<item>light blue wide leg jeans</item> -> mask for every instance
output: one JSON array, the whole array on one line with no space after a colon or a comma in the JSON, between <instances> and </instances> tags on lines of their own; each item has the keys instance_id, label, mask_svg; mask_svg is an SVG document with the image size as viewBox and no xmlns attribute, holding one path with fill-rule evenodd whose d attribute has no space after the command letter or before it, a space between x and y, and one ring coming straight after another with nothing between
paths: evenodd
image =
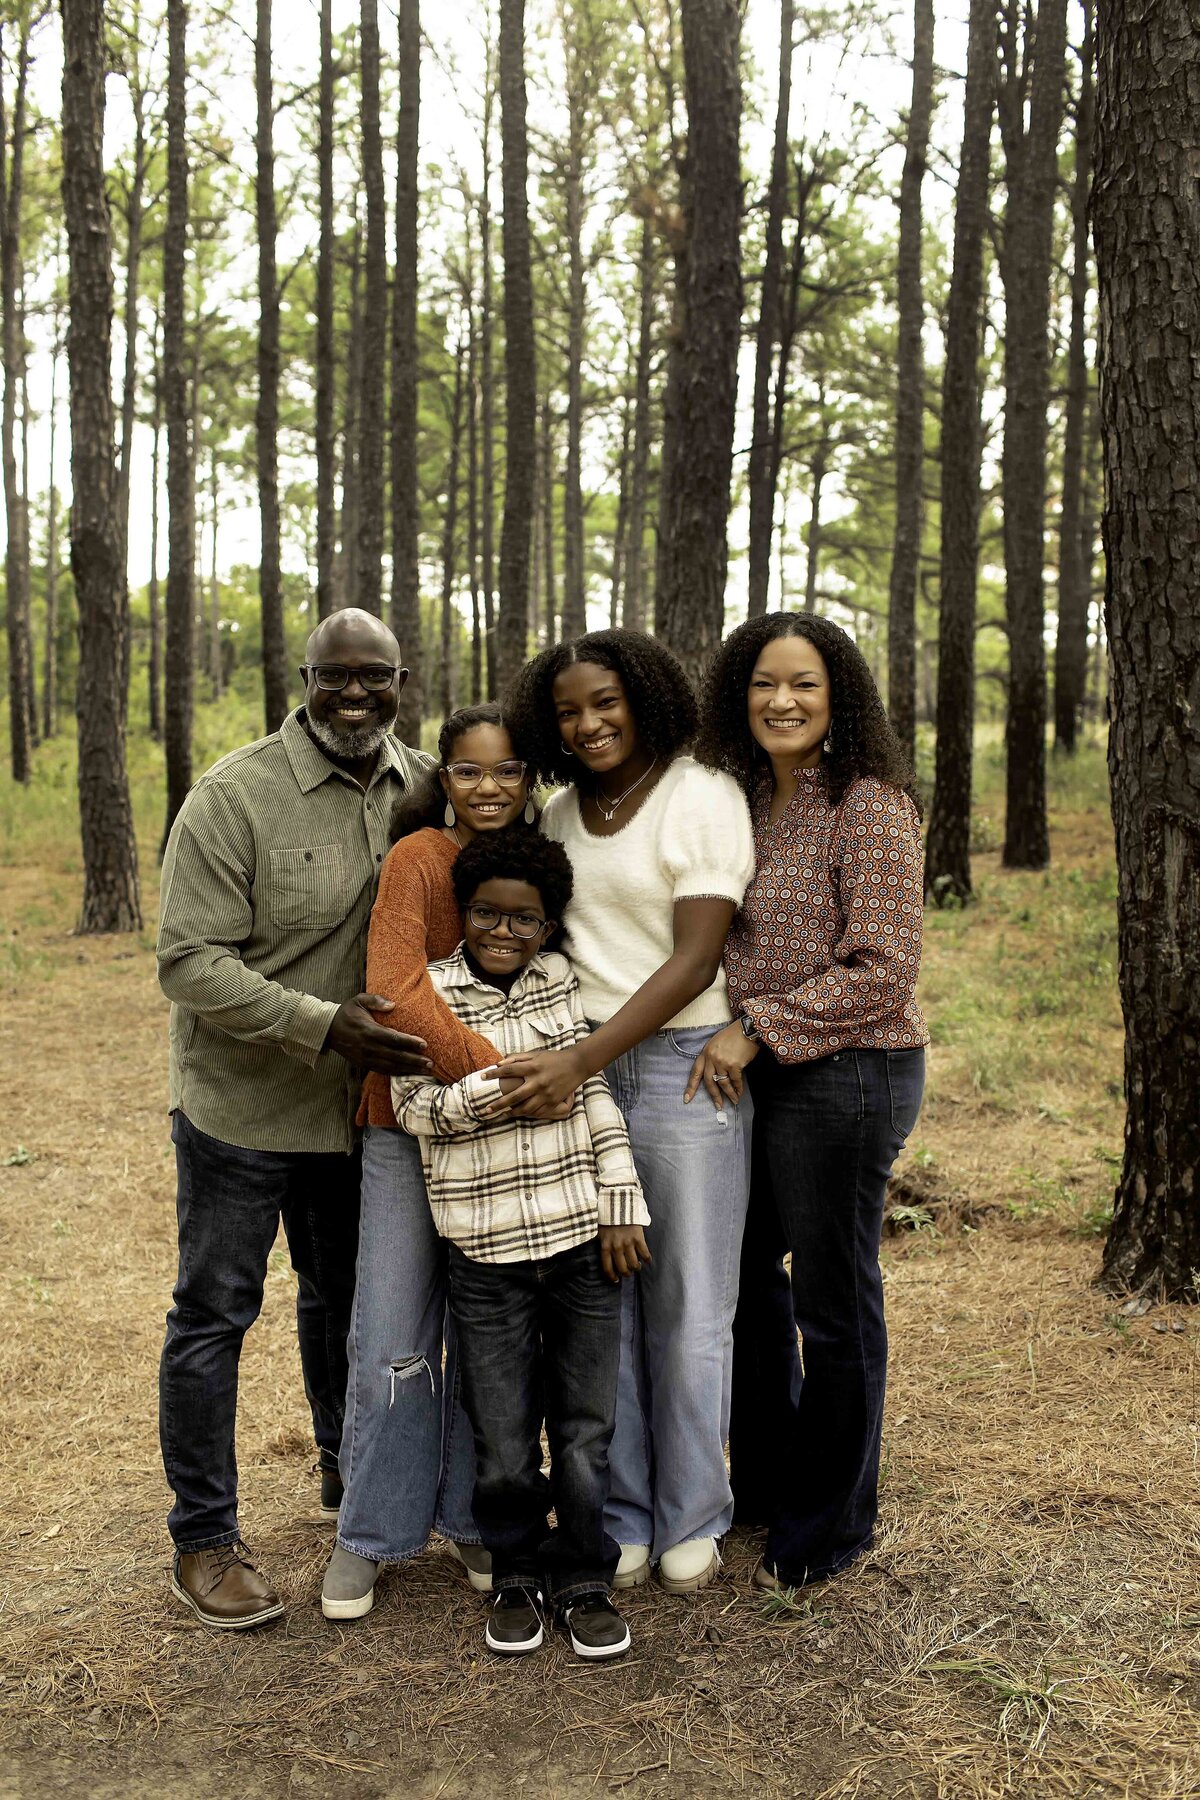
<instances>
[{"instance_id":1,"label":"light blue wide leg jeans","mask_svg":"<svg viewBox=\"0 0 1200 1800\"><path fill-rule=\"evenodd\" d=\"M346 1549L381 1562L406 1560L422 1552L433 1529L459 1543L479 1543L471 1505L475 1476L474 1438L459 1397L455 1347L447 1305L447 1247L434 1229L416 1140L401 1131L368 1126L364 1132L362 1194L355 1297L348 1343L349 1373L339 1467L345 1491L339 1519L338 1542Z\"/></svg>"},{"instance_id":2,"label":"light blue wide leg jeans","mask_svg":"<svg viewBox=\"0 0 1200 1800\"><path fill-rule=\"evenodd\" d=\"M702 1087L687 1106L682 1098L693 1060L716 1027L659 1032L618 1059L604 1072L627 1124L652 1223L646 1231L653 1262L623 1284L622 1340L616 1427L610 1453L611 1490L604 1525L619 1544L649 1544L655 1559L677 1544L700 1537L724 1535L732 1520L733 1501L724 1455L730 1412L733 1319L736 1308L741 1244L747 1208L752 1105L749 1095L718 1112Z\"/></svg>"}]
</instances>

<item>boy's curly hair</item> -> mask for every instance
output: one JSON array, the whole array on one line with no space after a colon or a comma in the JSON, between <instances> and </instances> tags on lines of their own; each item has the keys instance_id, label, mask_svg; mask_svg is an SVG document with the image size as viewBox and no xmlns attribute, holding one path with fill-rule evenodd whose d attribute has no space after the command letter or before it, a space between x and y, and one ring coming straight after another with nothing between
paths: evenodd
<instances>
[{"instance_id":1,"label":"boy's curly hair","mask_svg":"<svg viewBox=\"0 0 1200 1800\"><path fill-rule=\"evenodd\" d=\"M765 645L784 636L802 636L818 650L830 675L831 745L824 758L831 800L836 806L855 779L870 775L908 794L921 810L912 765L889 721L869 666L853 639L832 621L800 613L778 612L754 617L736 629L714 655L704 681L695 755L705 766L730 773L749 796L768 766L768 757L750 733L747 699L750 676Z\"/></svg>"},{"instance_id":2,"label":"boy's curly hair","mask_svg":"<svg viewBox=\"0 0 1200 1800\"><path fill-rule=\"evenodd\" d=\"M530 765L531 779L549 784L566 785L576 782L584 771L574 755L565 755L554 712L553 683L561 672L574 663L588 662L613 671L620 678L643 744L664 764L689 745L696 729L696 699L684 670L670 650L648 634L620 629L592 632L548 648L528 662L516 678L504 701L504 718L519 755Z\"/></svg>"},{"instance_id":3,"label":"boy's curly hair","mask_svg":"<svg viewBox=\"0 0 1200 1800\"><path fill-rule=\"evenodd\" d=\"M482 884L493 879L523 881L537 889L547 918L560 923L573 891L573 869L563 846L528 826L516 825L478 834L463 849L452 864L452 883L458 906L464 913Z\"/></svg>"}]
</instances>

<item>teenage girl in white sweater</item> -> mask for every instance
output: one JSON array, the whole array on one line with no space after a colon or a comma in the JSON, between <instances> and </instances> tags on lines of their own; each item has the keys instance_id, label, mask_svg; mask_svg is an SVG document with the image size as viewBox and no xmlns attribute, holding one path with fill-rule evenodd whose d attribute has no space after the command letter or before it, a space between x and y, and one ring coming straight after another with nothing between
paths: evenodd
<instances>
[{"instance_id":1,"label":"teenage girl in white sweater","mask_svg":"<svg viewBox=\"0 0 1200 1800\"><path fill-rule=\"evenodd\" d=\"M732 1018L720 958L729 926L754 867L752 835L746 801L732 778L699 767L684 751L695 729L695 701L681 666L667 650L646 634L604 630L549 649L526 665L504 707L512 738L536 779L562 785L546 804L541 828L565 846L575 871L575 890L563 924L593 1035L575 1048L507 1058L501 1069L524 1078L507 1103L561 1101L596 1070L604 1069L625 1119L653 1223L647 1233L653 1259L624 1290L623 1345L606 1526L623 1547L616 1585L634 1586L655 1560L667 1591L689 1592L710 1582L719 1564L717 1542L732 1521L732 1500L723 1455L728 1427L733 1318L747 1196L750 1125L746 1104L717 1108L704 1092L685 1105L688 1069L706 1040Z\"/></svg>"}]
</instances>

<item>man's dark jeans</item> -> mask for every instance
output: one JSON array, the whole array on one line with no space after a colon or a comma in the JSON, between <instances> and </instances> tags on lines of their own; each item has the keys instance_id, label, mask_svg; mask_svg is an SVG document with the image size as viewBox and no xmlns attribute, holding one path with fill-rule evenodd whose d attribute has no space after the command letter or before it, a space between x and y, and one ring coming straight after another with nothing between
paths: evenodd
<instances>
[{"instance_id":1,"label":"man's dark jeans","mask_svg":"<svg viewBox=\"0 0 1200 1800\"><path fill-rule=\"evenodd\" d=\"M604 1530L603 1514L609 1486L608 1451L614 1425L620 1342L620 1289L603 1276L596 1239L544 1260L496 1264L476 1262L450 1247L450 1298L457 1331L462 1398L474 1429L478 1463L473 1509L483 1543L492 1553L494 1589L541 1585L556 1604L612 1585L620 1548ZM544 1416L550 1451L550 1479L543 1474L540 1435ZM558 1528L548 1529L547 1514L553 1504Z\"/></svg>"},{"instance_id":2,"label":"man's dark jeans","mask_svg":"<svg viewBox=\"0 0 1200 1800\"><path fill-rule=\"evenodd\" d=\"M186 1552L219 1546L238 1539L235 1428L239 1359L243 1338L261 1310L268 1259L281 1216L298 1282L297 1323L302 1370L322 1466L336 1468L342 1429L347 1376L346 1344L353 1298L359 1210L360 1155L262 1152L240 1148L205 1135L177 1110L172 1135L176 1147L179 1269L160 1367L160 1436L166 1476L176 1498L167 1522L177 1548Z\"/></svg>"},{"instance_id":3,"label":"man's dark jeans","mask_svg":"<svg viewBox=\"0 0 1200 1800\"><path fill-rule=\"evenodd\" d=\"M765 1561L784 1582L796 1585L830 1576L869 1548L875 1524L887 1357L882 1281L878 1258L887 1183L895 1159L916 1122L924 1086L924 1050L846 1050L809 1064L781 1066L764 1049L749 1068L755 1108L750 1206L742 1253L739 1304L734 1327L734 1365L730 1452L738 1522L770 1525ZM797 1326L803 1342L803 1369L797 1350ZM791 1251L790 1284L782 1259Z\"/></svg>"}]
</instances>

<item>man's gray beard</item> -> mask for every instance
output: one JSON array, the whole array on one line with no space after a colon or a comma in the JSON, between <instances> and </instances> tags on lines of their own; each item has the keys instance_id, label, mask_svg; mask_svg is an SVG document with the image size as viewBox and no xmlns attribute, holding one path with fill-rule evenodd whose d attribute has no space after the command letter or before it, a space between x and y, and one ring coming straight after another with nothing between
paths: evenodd
<instances>
[{"instance_id":1,"label":"man's gray beard","mask_svg":"<svg viewBox=\"0 0 1200 1800\"><path fill-rule=\"evenodd\" d=\"M324 750L336 761L364 761L377 752L387 734L389 727L386 722L376 722L351 731L338 731L323 721L315 719L309 713L308 722L311 733Z\"/></svg>"}]
</instances>

